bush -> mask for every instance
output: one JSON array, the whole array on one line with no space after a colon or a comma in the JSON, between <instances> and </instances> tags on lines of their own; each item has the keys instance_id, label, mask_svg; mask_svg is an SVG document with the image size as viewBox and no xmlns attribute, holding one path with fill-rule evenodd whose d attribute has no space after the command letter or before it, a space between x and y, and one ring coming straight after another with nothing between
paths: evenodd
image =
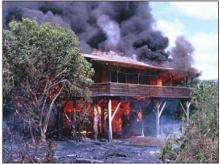
<instances>
[{"instance_id":1,"label":"bush","mask_svg":"<svg viewBox=\"0 0 220 164\"><path fill-rule=\"evenodd\" d=\"M174 162L219 162L218 147L218 131L219 133L218 126L218 85L215 83L207 81L199 81L194 84L195 90L194 95L192 101L192 105L194 109L196 109L190 118L190 125L186 129L184 133L180 139L176 139L168 138L166 144L162 147L161 152L161 158L164 163L168 159ZM181 145L177 149L173 149L173 145L177 144Z\"/></svg>"}]
</instances>

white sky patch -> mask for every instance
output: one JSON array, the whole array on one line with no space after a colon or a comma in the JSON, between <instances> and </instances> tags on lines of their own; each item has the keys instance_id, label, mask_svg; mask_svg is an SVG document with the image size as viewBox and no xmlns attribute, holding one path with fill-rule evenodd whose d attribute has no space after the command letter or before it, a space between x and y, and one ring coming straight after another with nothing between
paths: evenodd
<instances>
[{"instance_id":1,"label":"white sky patch","mask_svg":"<svg viewBox=\"0 0 220 164\"><path fill-rule=\"evenodd\" d=\"M212 32L208 33L200 32L201 33L196 33L191 37L189 38L192 43L196 45L198 51L204 51L202 52L206 51L204 52L216 51L218 48L218 34L216 33L210 33Z\"/></svg>"},{"instance_id":2,"label":"white sky patch","mask_svg":"<svg viewBox=\"0 0 220 164\"><path fill-rule=\"evenodd\" d=\"M218 75L218 34L216 33L196 33L190 37L188 37L189 41L192 43L195 48L194 59L194 66L198 69L202 71L202 76L199 78L204 79L217 79Z\"/></svg>"},{"instance_id":3,"label":"white sky patch","mask_svg":"<svg viewBox=\"0 0 220 164\"><path fill-rule=\"evenodd\" d=\"M202 20L217 20L218 18L218 2L203 2L199 1L201 2L170 2L171 8L177 12L181 12L181 13L186 15L192 17Z\"/></svg>"}]
</instances>

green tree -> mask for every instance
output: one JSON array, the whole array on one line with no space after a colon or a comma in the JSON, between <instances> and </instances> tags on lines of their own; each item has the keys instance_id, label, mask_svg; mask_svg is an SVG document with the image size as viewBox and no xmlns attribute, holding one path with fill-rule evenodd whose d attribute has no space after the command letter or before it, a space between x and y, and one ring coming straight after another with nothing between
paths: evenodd
<instances>
[{"instance_id":1,"label":"green tree","mask_svg":"<svg viewBox=\"0 0 220 164\"><path fill-rule=\"evenodd\" d=\"M192 105L197 109L195 113L192 115L191 120L191 124L192 124L199 128L204 135L208 135L210 137L214 139L214 138L218 137L218 131L219 133L218 126L218 86L219 85L214 82L210 81L197 81L194 85L195 90L194 93L192 100Z\"/></svg>"},{"instance_id":2,"label":"green tree","mask_svg":"<svg viewBox=\"0 0 220 164\"><path fill-rule=\"evenodd\" d=\"M172 160L175 162L218 162L219 158L218 153L218 136L219 132L218 115L218 84L214 82L210 81L205 81L193 80L195 81L191 84L194 89L194 94L192 98L191 114L190 119L190 124L180 139L168 139L168 141L162 149L161 154L161 159L164 160L167 158ZM172 146L172 144L179 145L179 148L175 149Z\"/></svg>"},{"instance_id":3,"label":"green tree","mask_svg":"<svg viewBox=\"0 0 220 164\"><path fill-rule=\"evenodd\" d=\"M59 98L76 96L74 97L80 97L89 98L90 93L89 91L89 87L92 83L91 78L94 72L89 62L80 54L80 50L78 47L78 40L74 32L69 29L63 28L51 23L46 23L39 25L34 19L34 21L27 19L23 19L19 22L13 21L9 24L9 30L3 30L3 84L4 96L11 91L17 94L11 94L11 97L19 96L19 103L16 110L23 116L24 120L28 125L32 134L33 127L37 127L40 132L42 140L45 140L49 119L55 103ZM8 80L11 83L7 83Z\"/></svg>"}]
</instances>

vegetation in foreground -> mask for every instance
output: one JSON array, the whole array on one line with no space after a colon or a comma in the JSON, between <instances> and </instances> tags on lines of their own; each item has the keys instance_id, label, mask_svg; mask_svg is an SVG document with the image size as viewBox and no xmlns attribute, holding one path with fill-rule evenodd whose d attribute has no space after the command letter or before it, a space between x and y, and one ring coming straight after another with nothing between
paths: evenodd
<instances>
[{"instance_id":1,"label":"vegetation in foreground","mask_svg":"<svg viewBox=\"0 0 220 164\"><path fill-rule=\"evenodd\" d=\"M190 124L183 134L181 138L169 137L165 145L161 150L161 154L160 158L161 158L163 162L171 161L174 162L188 162L192 163L197 162L201 162L206 163L215 162L215 163L219 161L218 144L219 125L218 122L218 84L214 82L210 81L197 81L192 85L195 89L194 95L192 101L191 113L190 120Z\"/></svg>"},{"instance_id":2,"label":"vegetation in foreground","mask_svg":"<svg viewBox=\"0 0 220 164\"><path fill-rule=\"evenodd\" d=\"M77 37L73 31L69 29L66 29L51 23L38 24L35 20L23 19L17 22L15 21L10 22L9 29L3 31L3 104L4 120L10 120L9 124L16 120L20 122L14 124L14 129L24 130L21 134L26 130L31 137L34 143L36 139L36 136L43 141L45 141L49 126L50 119L52 114L59 113L62 109L62 104L60 100L72 97L84 97L84 100L88 100L90 95L89 86L93 83L91 78L94 72L91 66L93 66L80 54L80 50L78 47L78 41ZM86 115L85 112L81 112L83 117Z\"/></svg>"}]
</instances>

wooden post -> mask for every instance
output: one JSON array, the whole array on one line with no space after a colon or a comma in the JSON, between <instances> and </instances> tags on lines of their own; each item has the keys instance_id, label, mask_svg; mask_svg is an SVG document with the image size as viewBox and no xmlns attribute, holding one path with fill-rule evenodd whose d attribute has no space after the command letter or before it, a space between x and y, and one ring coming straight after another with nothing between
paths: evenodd
<instances>
[{"instance_id":1,"label":"wooden post","mask_svg":"<svg viewBox=\"0 0 220 164\"><path fill-rule=\"evenodd\" d=\"M166 102L164 102L159 112L159 118L161 116L166 104Z\"/></svg>"},{"instance_id":2,"label":"wooden post","mask_svg":"<svg viewBox=\"0 0 220 164\"><path fill-rule=\"evenodd\" d=\"M138 84L140 84L140 72L138 72Z\"/></svg>"},{"instance_id":3,"label":"wooden post","mask_svg":"<svg viewBox=\"0 0 220 164\"><path fill-rule=\"evenodd\" d=\"M111 122L112 122L117 112L118 111L121 104L121 102L119 102L115 110L114 111L114 112L111 118Z\"/></svg>"},{"instance_id":4,"label":"wooden post","mask_svg":"<svg viewBox=\"0 0 220 164\"><path fill-rule=\"evenodd\" d=\"M109 123L108 133L109 141L113 140L112 139L112 126L111 121L112 117L111 119L112 115L112 106L111 99L109 99L108 106L108 125Z\"/></svg>"},{"instance_id":5,"label":"wooden post","mask_svg":"<svg viewBox=\"0 0 220 164\"><path fill-rule=\"evenodd\" d=\"M182 108L183 112L184 110L185 115L187 115L185 108L181 100L180 99L180 104Z\"/></svg>"},{"instance_id":6,"label":"wooden post","mask_svg":"<svg viewBox=\"0 0 220 164\"><path fill-rule=\"evenodd\" d=\"M162 115L162 111L163 112L166 105L166 104L165 100L164 102L158 102L158 100L155 104L156 111L155 115L156 113L156 135L159 139L160 135L160 116Z\"/></svg>"},{"instance_id":7,"label":"wooden post","mask_svg":"<svg viewBox=\"0 0 220 164\"><path fill-rule=\"evenodd\" d=\"M154 99L153 101L155 109L156 109L155 116L156 114L156 137L159 137L160 133L160 119L159 121L160 115L160 111L159 111L161 104L162 103L158 101L160 100Z\"/></svg>"},{"instance_id":8,"label":"wooden post","mask_svg":"<svg viewBox=\"0 0 220 164\"><path fill-rule=\"evenodd\" d=\"M108 70L109 74L109 82L112 82L111 75L111 69Z\"/></svg>"},{"instance_id":9,"label":"wooden post","mask_svg":"<svg viewBox=\"0 0 220 164\"><path fill-rule=\"evenodd\" d=\"M98 134L98 112L95 104L94 106L94 122L93 126L94 132L94 139L97 140Z\"/></svg>"},{"instance_id":10,"label":"wooden post","mask_svg":"<svg viewBox=\"0 0 220 164\"><path fill-rule=\"evenodd\" d=\"M118 82L118 72L119 72L117 68L117 84Z\"/></svg>"},{"instance_id":11,"label":"wooden post","mask_svg":"<svg viewBox=\"0 0 220 164\"><path fill-rule=\"evenodd\" d=\"M188 101L186 103L186 113L187 121L187 125L189 125L189 110L191 103L192 102Z\"/></svg>"},{"instance_id":12,"label":"wooden post","mask_svg":"<svg viewBox=\"0 0 220 164\"><path fill-rule=\"evenodd\" d=\"M189 125L189 110L191 103L192 102L188 101L187 100L186 105L183 105L183 103L180 99L180 104L182 108L182 109L184 112L186 116L187 125Z\"/></svg>"},{"instance_id":13,"label":"wooden post","mask_svg":"<svg viewBox=\"0 0 220 164\"><path fill-rule=\"evenodd\" d=\"M156 109L156 136L159 137L160 135L160 123L159 110L159 106L157 106Z\"/></svg>"}]
</instances>

